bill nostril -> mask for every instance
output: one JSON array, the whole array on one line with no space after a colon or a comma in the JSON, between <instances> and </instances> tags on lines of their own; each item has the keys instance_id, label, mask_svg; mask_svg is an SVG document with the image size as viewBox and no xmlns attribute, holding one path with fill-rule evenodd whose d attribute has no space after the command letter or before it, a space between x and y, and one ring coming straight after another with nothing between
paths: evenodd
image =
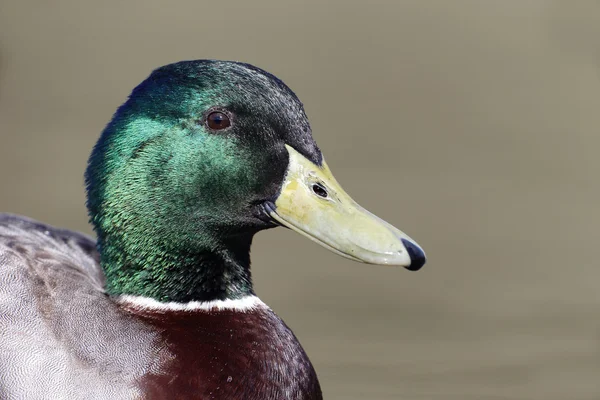
<instances>
[{"instance_id":1,"label":"bill nostril","mask_svg":"<svg viewBox=\"0 0 600 400\"><path fill-rule=\"evenodd\" d=\"M415 244L410 241L405 239L401 239L401 240L405 247L409 255L411 260L411 264L405 268L412 271L417 271L425 264L426 260L424 252Z\"/></svg>"}]
</instances>

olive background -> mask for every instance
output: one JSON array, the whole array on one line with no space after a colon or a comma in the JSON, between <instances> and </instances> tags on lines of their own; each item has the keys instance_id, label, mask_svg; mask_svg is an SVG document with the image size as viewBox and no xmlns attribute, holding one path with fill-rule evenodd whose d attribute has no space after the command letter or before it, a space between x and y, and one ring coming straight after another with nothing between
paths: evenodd
<instances>
[{"instance_id":1,"label":"olive background","mask_svg":"<svg viewBox=\"0 0 600 400\"><path fill-rule=\"evenodd\" d=\"M466 1L175 1L0 1L0 210L29 216L52 224L90 233L84 203L83 174L89 152L104 125L133 88L156 67L183 59L214 58L244 61L266 69L286 82L304 102L316 140L338 180L361 205L408 233L427 251L428 263L420 272L360 264L343 259L283 227L258 234L252 251L256 292L293 328L316 367L326 399L563 400L600 400L600 268L598 264L600 107L600 1Z\"/></svg>"}]
</instances>

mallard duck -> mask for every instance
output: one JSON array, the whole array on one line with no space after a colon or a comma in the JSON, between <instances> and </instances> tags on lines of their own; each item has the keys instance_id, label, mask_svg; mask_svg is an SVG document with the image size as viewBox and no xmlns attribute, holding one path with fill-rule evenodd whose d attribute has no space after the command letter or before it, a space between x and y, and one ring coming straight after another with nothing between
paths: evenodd
<instances>
[{"instance_id":1,"label":"mallard duck","mask_svg":"<svg viewBox=\"0 0 600 400\"><path fill-rule=\"evenodd\" d=\"M366 263L402 266L417 271L426 262L423 250L407 235L357 205L335 180L314 140L301 101L280 79L258 68L243 63L208 60L178 62L157 69L133 91L126 102L116 112L92 151L86 172L87 205L97 241L76 232L59 229L16 215L0 214L0 398L5 399L322 399L321 389L311 362L291 330L253 291L249 254L253 235L262 230L282 225L349 259Z\"/></svg>"}]
</instances>

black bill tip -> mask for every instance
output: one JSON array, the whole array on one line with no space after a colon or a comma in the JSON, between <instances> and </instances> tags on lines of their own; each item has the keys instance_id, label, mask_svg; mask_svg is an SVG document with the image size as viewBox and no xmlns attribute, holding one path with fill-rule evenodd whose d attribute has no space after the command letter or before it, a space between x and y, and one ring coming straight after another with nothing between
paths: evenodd
<instances>
[{"instance_id":1,"label":"black bill tip","mask_svg":"<svg viewBox=\"0 0 600 400\"><path fill-rule=\"evenodd\" d=\"M426 258L424 253L417 245L406 239L401 239L409 255L411 260L411 264L405 268L411 271L417 271L422 268L426 261Z\"/></svg>"}]
</instances>

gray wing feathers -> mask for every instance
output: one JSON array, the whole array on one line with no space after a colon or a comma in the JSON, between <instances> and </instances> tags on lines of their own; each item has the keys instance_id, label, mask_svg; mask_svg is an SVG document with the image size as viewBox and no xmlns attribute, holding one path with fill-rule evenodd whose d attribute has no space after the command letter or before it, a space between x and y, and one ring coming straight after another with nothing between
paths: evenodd
<instances>
[{"instance_id":1,"label":"gray wing feathers","mask_svg":"<svg viewBox=\"0 0 600 400\"><path fill-rule=\"evenodd\" d=\"M42 260L49 263L56 264L64 263L70 267L72 273L80 273L82 279L88 280L100 288L104 285L104 275L99 263L99 255L96 249L96 242L87 236L76 232L55 228L21 216L0 213L0 245L7 250L11 249L29 263L35 266L37 261Z\"/></svg>"},{"instance_id":2,"label":"gray wing feathers","mask_svg":"<svg viewBox=\"0 0 600 400\"><path fill-rule=\"evenodd\" d=\"M0 214L0 399L129 399L137 396L133 382L147 371L145 366L151 365L153 332L121 311L103 291L104 279L93 240L78 233L54 228L19 216Z\"/></svg>"}]
</instances>

